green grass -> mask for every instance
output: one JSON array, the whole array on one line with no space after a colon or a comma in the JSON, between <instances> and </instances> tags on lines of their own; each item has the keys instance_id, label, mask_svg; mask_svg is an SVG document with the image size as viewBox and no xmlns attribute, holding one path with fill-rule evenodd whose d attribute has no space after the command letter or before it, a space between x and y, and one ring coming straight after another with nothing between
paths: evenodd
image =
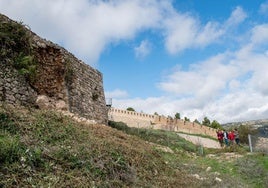
<instances>
[{"instance_id":1,"label":"green grass","mask_svg":"<svg viewBox=\"0 0 268 188\"><path fill-rule=\"evenodd\" d=\"M234 184L238 187L260 187L268 187L268 168L267 169L268 160L267 155L255 154L248 155L249 148L246 146L239 146L235 145L222 149L210 149L204 148L203 155L199 155L199 148L186 141L173 132L158 130L151 130L132 128L128 127L123 123L110 122L110 126L129 134L137 136L141 139L159 144L161 145L168 146L176 153L172 154L164 152L162 156L172 167L183 168L190 174L196 174L202 175L207 178L207 179L196 186L205 187L211 187L215 186L215 179L219 173L219 177L223 179L223 183L218 183L219 186L232 187ZM225 153L230 153L238 156L232 160L225 157ZM208 167L211 168L211 172L206 172ZM210 159L209 155L213 155L214 157ZM201 135L193 135L197 137Z\"/></svg>"},{"instance_id":2,"label":"green grass","mask_svg":"<svg viewBox=\"0 0 268 188\"><path fill-rule=\"evenodd\" d=\"M222 187L226 185L226 187L267 187L267 178L267 156L261 155L246 155L246 152L238 152L245 156L232 161L224 159L224 153L232 151L204 149L204 155L199 155L198 147L179 137L176 133L167 131L130 128L123 124L114 122L108 126L79 124L67 117L52 111L47 111L20 109L13 109L2 105L0 112L0 187ZM223 182L215 182L216 177L221 178ZM204 180L199 180L192 175L198 175ZM215 157L209 157L212 153ZM208 166L211 170L207 171Z\"/></svg>"},{"instance_id":3,"label":"green grass","mask_svg":"<svg viewBox=\"0 0 268 188\"><path fill-rule=\"evenodd\" d=\"M192 178L185 179L186 174L177 171L169 167L161 156L161 151L156 150L153 146L148 146L147 143L135 137L126 135L114 129L104 126L78 124L67 117L52 111L45 111L33 110L29 111L25 109L19 110L1 106L0 111L0 154L1 158L0 165L0 187L84 187L160 187L168 185L173 186L177 184L182 185L192 184L196 180Z\"/></svg>"}]
</instances>

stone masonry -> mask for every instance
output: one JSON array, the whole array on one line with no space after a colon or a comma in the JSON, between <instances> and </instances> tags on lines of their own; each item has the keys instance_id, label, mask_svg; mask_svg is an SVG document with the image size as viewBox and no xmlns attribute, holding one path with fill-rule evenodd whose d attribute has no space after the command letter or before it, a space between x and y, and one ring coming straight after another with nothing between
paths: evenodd
<instances>
[{"instance_id":1,"label":"stone masonry","mask_svg":"<svg viewBox=\"0 0 268 188\"><path fill-rule=\"evenodd\" d=\"M139 128L158 129L173 131L179 132L183 132L193 134L199 134L208 135L212 137L216 138L216 129L211 128L206 126L203 126L197 123L192 122L188 122L180 119L176 119L168 118L164 116L153 115L124 110L113 108L111 108L108 113L108 116L109 120L119 122L123 122L127 124L128 126L133 127Z\"/></svg>"},{"instance_id":2,"label":"stone masonry","mask_svg":"<svg viewBox=\"0 0 268 188\"><path fill-rule=\"evenodd\" d=\"M37 63L36 79L31 83L13 67L14 60L7 58L0 58L0 101L4 102L13 106L20 105L32 107L38 107L42 109L57 109L67 111L101 124L107 124L108 118L108 113L106 105L103 86L102 75L99 71L87 65L63 48L36 35L25 27L25 31L30 35L30 44L34 58ZM5 23L16 23L5 16L0 14L0 21Z\"/></svg>"}]
</instances>

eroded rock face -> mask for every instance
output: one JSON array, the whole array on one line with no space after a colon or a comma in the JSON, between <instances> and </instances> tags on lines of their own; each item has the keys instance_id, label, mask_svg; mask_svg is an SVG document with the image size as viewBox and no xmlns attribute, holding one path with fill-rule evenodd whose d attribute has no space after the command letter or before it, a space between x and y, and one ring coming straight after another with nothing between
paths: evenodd
<instances>
[{"instance_id":1,"label":"eroded rock face","mask_svg":"<svg viewBox=\"0 0 268 188\"><path fill-rule=\"evenodd\" d=\"M25 105L34 107L37 106L42 109L55 109L66 110L83 117L97 122L106 124L108 120L108 112L106 107L102 79L102 74L98 71L89 66L61 47L51 42L41 38L34 33L25 28L25 32L29 34L30 38L29 42L31 47L31 54L34 58L36 65L36 73L34 78L29 82L13 65L16 58L10 59L0 59L0 101L3 101L13 105ZM0 14L0 21L7 23L16 23Z\"/></svg>"},{"instance_id":2,"label":"eroded rock face","mask_svg":"<svg viewBox=\"0 0 268 188\"><path fill-rule=\"evenodd\" d=\"M62 100L58 100L57 102L56 100L55 107L58 111L59 110L65 110L63 111L68 110L68 108L66 102Z\"/></svg>"},{"instance_id":3,"label":"eroded rock face","mask_svg":"<svg viewBox=\"0 0 268 188\"><path fill-rule=\"evenodd\" d=\"M45 95L39 95L37 98L36 102L37 106L41 109L51 109L52 107L51 100Z\"/></svg>"},{"instance_id":4,"label":"eroded rock face","mask_svg":"<svg viewBox=\"0 0 268 188\"><path fill-rule=\"evenodd\" d=\"M67 109L67 105L65 101L61 100L56 100L45 95L38 95L36 101L36 105L41 109L53 109L66 111Z\"/></svg>"}]
</instances>

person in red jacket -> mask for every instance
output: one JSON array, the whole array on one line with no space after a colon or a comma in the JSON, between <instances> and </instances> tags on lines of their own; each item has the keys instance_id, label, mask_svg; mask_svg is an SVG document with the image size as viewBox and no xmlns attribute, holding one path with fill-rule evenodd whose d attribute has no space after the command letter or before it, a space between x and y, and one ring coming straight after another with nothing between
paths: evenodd
<instances>
[{"instance_id":1,"label":"person in red jacket","mask_svg":"<svg viewBox=\"0 0 268 188\"><path fill-rule=\"evenodd\" d=\"M216 131L218 140L220 144L221 147L225 146L224 145L223 140L223 136L224 138L222 130L221 131L220 129Z\"/></svg>"},{"instance_id":2,"label":"person in red jacket","mask_svg":"<svg viewBox=\"0 0 268 188\"><path fill-rule=\"evenodd\" d=\"M228 139L230 140L230 144L233 145L234 143L235 137L234 132L232 129L228 134Z\"/></svg>"}]
</instances>

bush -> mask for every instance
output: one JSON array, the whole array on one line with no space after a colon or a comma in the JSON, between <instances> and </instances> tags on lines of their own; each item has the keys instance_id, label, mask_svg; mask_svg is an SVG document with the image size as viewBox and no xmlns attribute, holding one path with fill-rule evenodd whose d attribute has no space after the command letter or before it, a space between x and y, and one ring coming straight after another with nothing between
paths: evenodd
<instances>
[{"instance_id":1,"label":"bush","mask_svg":"<svg viewBox=\"0 0 268 188\"><path fill-rule=\"evenodd\" d=\"M18 23L11 21L7 21L2 17L0 17L0 43L1 47L0 52L0 57L5 58L13 58L17 54L22 53L26 55L26 54L30 54L31 48L29 44L29 36L26 30L22 24L23 23Z\"/></svg>"},{"instance_id":2,"label":"bush","mask_svg":"<svg viewBox=\"0 0 268 188\"><path fill-rule=\"evenodd\" d=\"M14 63L14 67L19 71L19 73L25 77L28 82L29 80L32 84L35 80L36 74L37 64L34 60L33 56L27 55L22 54L24 53L20 53L15 59Z\"/></svg>"},{"instance_id":3,"label":"bush","mask_svg":"<svg viewBox=\"0 0 268 188\"><path fill-rule=\"evenodd\" d=\"M238 129L240 141L242 143L248 144L248 134L254 135L257 134L257 130L252 128L251 126L247 125L240 125Z\"/></svg>"},{"instance_id":4,"label":"bush","mask_svg":"<svg viewBox=\"0 0 268 188\"><path fill-rule=\"evenodd\" d=\"M121 122L119 122L109 121L108 123L108 127L109 126L113 128L117 128L115 129L121 130L125 132L126 132L130 129L125 123Z\"/></svg>"},{"instance_id":5,"label":"bush","mask_svg":"<svg viewBox=\"0 0 268 188\"><path fill-rule=\"evenodd\" d=\"M30 37L29 32L28 32L23 24L11 21L7 21L2 17L0 16L0 56L1 59L8 59L12 60L13 64L12 65L18 70L20 74L24 75L25 78L32 83L33 83L36 74L37 64L34 60L32 53L32 50L30 42Z\"/></svg>"}]
</instances>

